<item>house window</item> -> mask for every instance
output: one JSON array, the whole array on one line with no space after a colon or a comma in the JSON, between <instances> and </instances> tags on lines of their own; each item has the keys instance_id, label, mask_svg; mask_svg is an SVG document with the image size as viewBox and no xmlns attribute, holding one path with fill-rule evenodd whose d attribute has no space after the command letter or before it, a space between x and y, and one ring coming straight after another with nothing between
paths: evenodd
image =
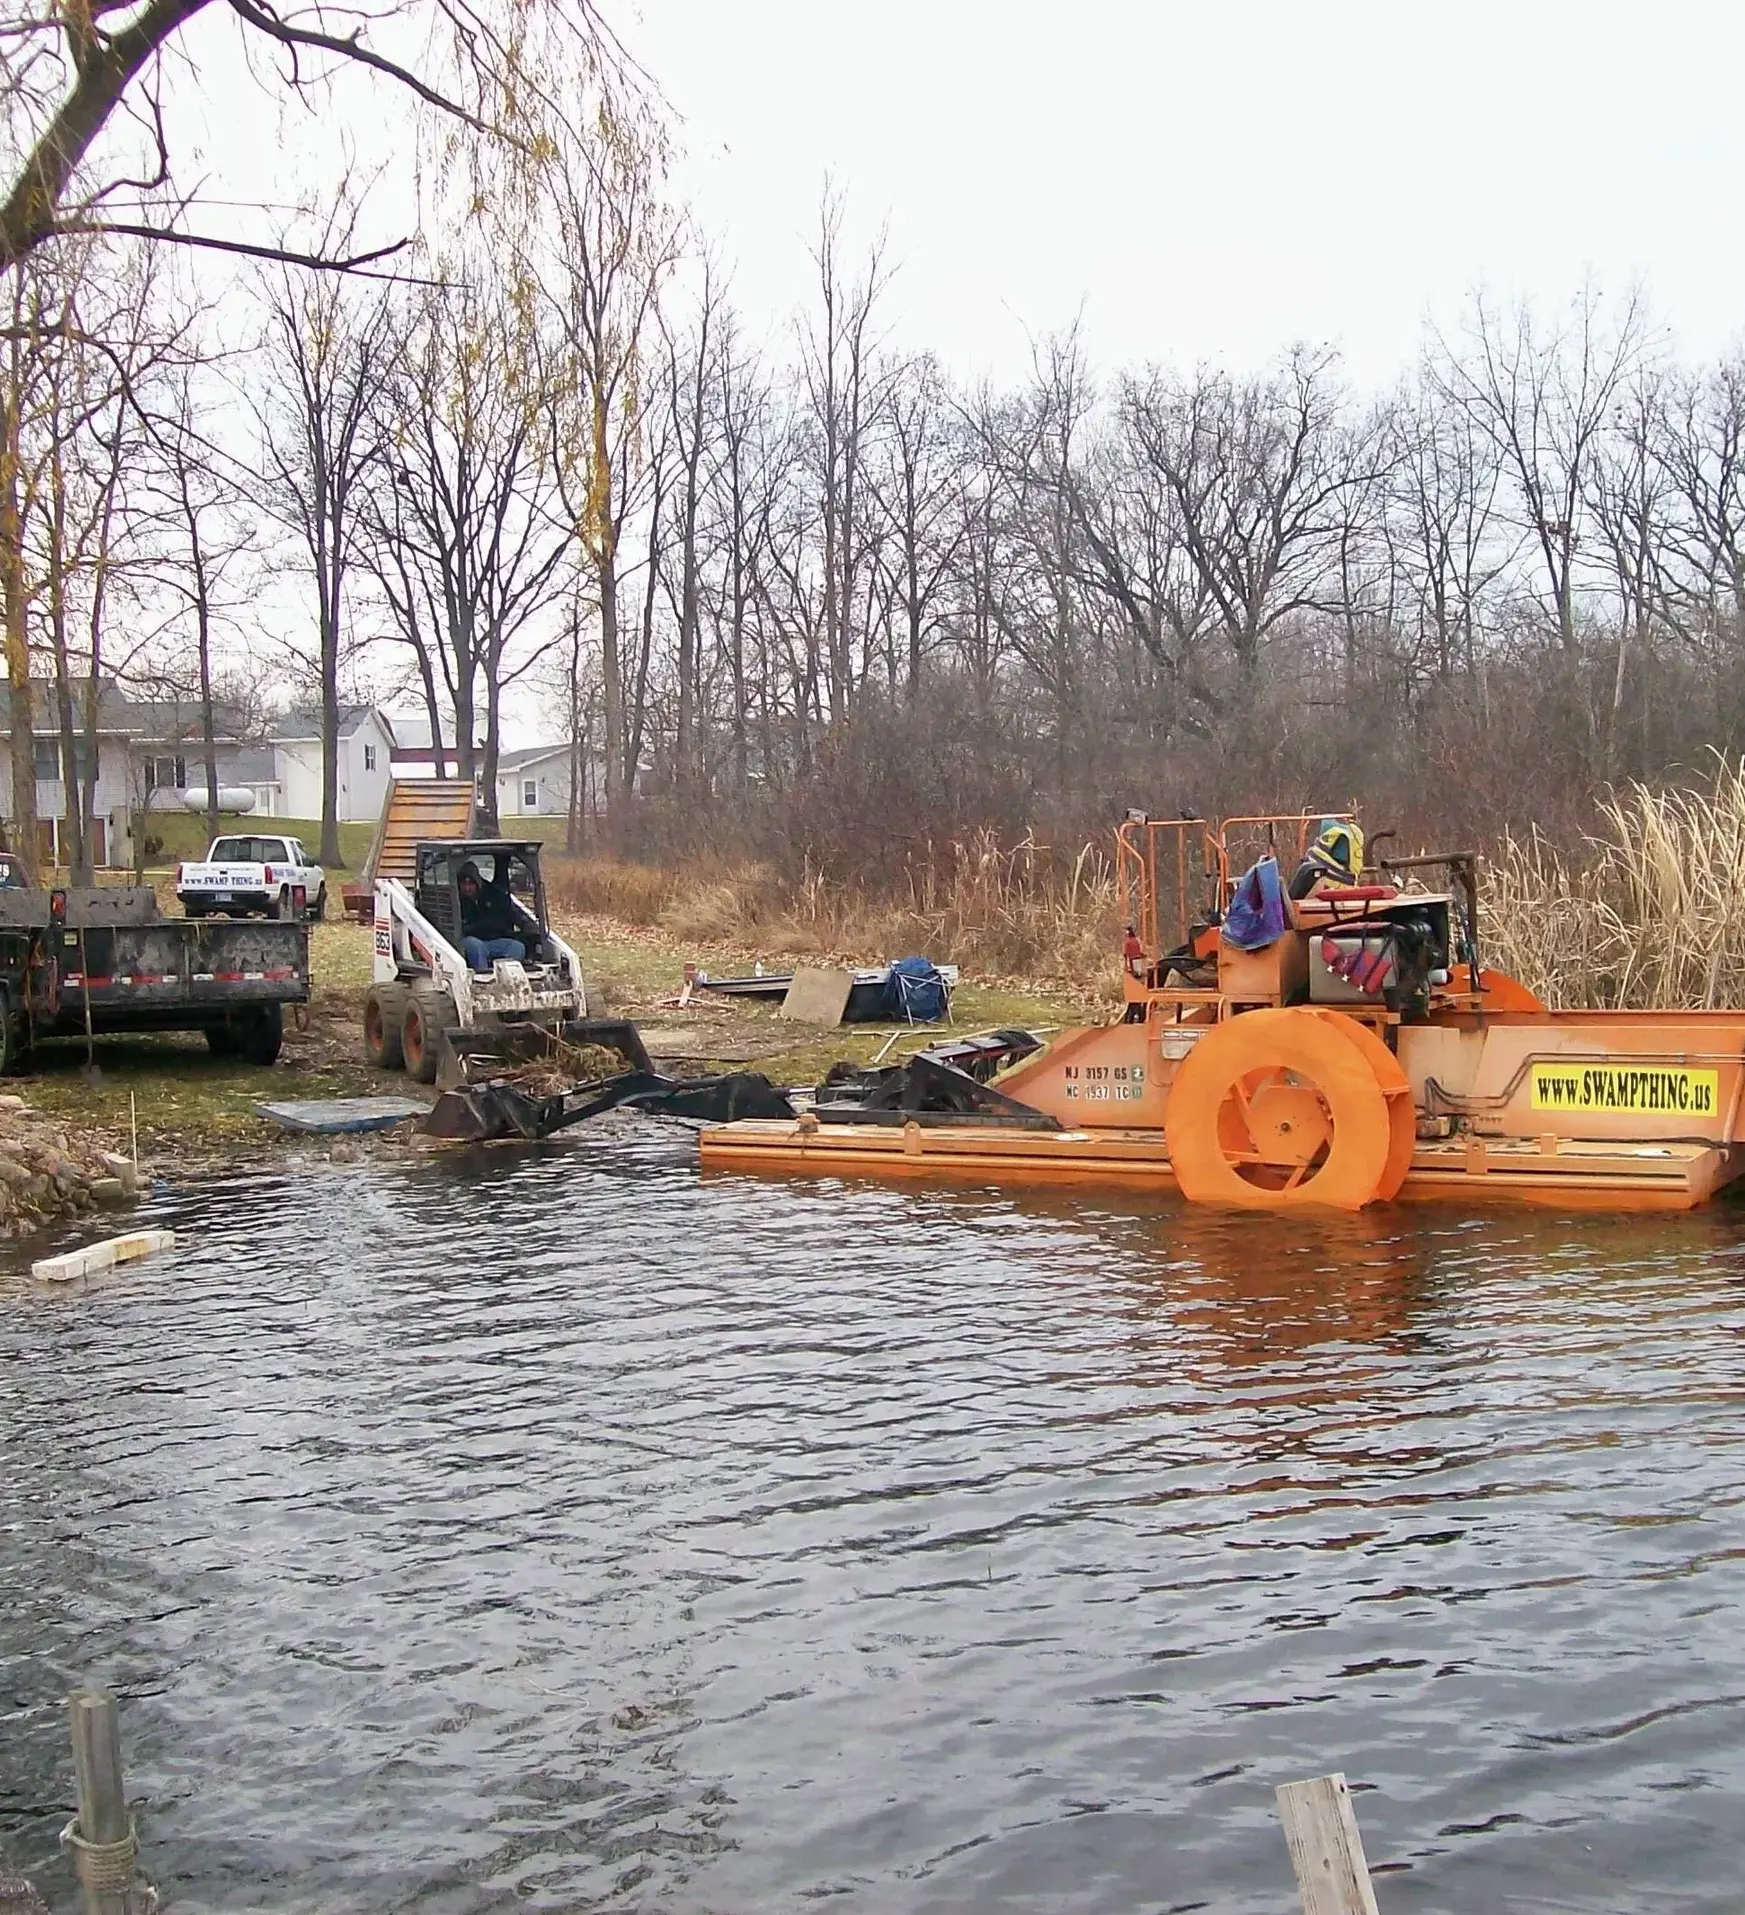
<instances>
[{"instance_id":1,"label":"house window","mask_svg":"<svg viewBox=\"0 0 1745 1915\"><path fill-rule=\"evenodd\" d=\"M368 772L374 772L377 767L377 747L371 744L365 744L363 748L364 760L364 769Z\"/></svg>"},{"instance_id":2,"label":"house window","mask_svg":"<svg viewBox=\"0 0 1745 1915\"><path fill-rule=\"evenodd\" d=\"M537 780L525 778L522 782L522 809L527 812L537 811L538 795Z\"/></svg>"},{"instance_id":3,"label":"house window","mask_svg":"<svg viewBox=\"0 0 1745 1915\"><path fill-rule=\"evenodd\" d=\"M35 777L40 780L53 781L61 779L60 740L54 737L38 737L33 740ZM86 774L90 748L86 740L80 737L75 744L74 773L75 781L82 782ZM100 755L96 761L100 769Z\"/></svg>"},{"instance_id":4,"label":"house window","mask_svg":"<svg viewBox=\"0 0 1745 1915\"><path fill-rule=\"evenodd\" d=\"M182 790L187 786L187 769L185 756L167 756L147 757L144 764L145 787L148 792L159 789Z\"/></svg>"}]
</instances>

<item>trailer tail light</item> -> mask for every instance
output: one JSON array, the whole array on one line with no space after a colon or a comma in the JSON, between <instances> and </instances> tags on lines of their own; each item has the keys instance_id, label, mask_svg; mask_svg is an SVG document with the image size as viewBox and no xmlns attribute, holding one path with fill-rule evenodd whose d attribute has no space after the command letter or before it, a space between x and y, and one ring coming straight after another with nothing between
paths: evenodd
<instances>
[{"instance_id":1,"label":"trailer tail light","mask_svg":"<svg viewBox=\"0 0 1745 1915\"><path fill-rule=\"evenodd\" d=\"M67 916L67 892L63 889L56 889L51 892L50 901L50 911L51 919L57 922L64 923Z\"/></svg>"},{"instance_id":2,"label":"trailer tail light","mask_svg":"<svg viewBox=\"0 0 1745 1915\"><path fill-rule=\"evenodd\" d=\"M293 906L297 916L301 916L305 913L307 898L306 887L302 885L293 886L292 893Z\"/></svg>"}]
</instances>

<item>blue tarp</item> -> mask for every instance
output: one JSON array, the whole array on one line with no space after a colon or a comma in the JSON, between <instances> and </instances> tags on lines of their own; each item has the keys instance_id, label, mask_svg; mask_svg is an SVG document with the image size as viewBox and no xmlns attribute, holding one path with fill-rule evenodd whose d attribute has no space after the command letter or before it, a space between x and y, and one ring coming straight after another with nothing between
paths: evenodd
<instances>
[{"instance_id":1,"label":"blue tarp","mask_svg":"<svg viewBox=\"0 0 1745 1915\"><path fill-rule=\"evenodd\" d=\"M1237 883L1222 928L1222 937L1242 950L1258 950L1282 937L1288 924L1284 887L1276 859L1269 856L1258 861Z\"/></svg>"},{"instance_id":2,"label":"blue tarp","mask_svg":"<svg viewBox=\"0 0 1745 1915\"><path fill-rule=\"evenodd\" d=\"M949 1011L949 995L945 980L932 962L922 957L908 957L892 962L886 989L888 1015L919 1024L942 1021Z\"/></svg>"}]
</instances>

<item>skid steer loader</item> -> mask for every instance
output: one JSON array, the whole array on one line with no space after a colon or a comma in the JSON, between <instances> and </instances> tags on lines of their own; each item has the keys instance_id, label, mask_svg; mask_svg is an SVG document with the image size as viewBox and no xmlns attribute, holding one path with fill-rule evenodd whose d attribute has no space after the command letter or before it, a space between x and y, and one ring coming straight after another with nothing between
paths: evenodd
<instances>
[{"instance_id":1,"label":"skid steer loader","mask_svg":"<svg viewBox=\"0 0 1745 1915\"><path fill-rule=\"evenodd\" d=\"M381 1068L402 1068L421 1084L466 1077L468 1060L477 1057L501 1061L537 1056L555 1040L609 1045L647 1062L631 1025L590 1019L578 956L550 929L538 841L490 840L423 841L415 847L413 883L379 876L374 884L374 979L364 1010L365 1049L370 1062ZM521 960L497 957L486 971L470 969L464 954L459 875L467 864L509 901L524 955Z\"/></svg>"}]
</instances>

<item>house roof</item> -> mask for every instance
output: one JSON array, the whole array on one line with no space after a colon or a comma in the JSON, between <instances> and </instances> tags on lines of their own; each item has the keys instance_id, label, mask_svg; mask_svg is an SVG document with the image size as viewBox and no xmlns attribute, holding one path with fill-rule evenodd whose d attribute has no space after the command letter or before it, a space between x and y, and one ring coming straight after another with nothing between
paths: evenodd
<instances>
[{"instance_id":1,"label":"house roof","mask_svg":"<svg viewBox=\"0 0 1745 1915\"><path fill-rule=\"evenodd\" d=\"M136 733L140 728L133 715L134 708L115 680L101 678L98 682L97 730L104 735ZM39 735L53 734L58 730L59 714L55 682L49 679L33 678L31 682L32 728ZM89 679L74 679L70 684L75 728L82 732L85 728L85 710ZM0 714L10 714L10 693L0 688Z\"/></svg>"},{"instance_id":2,"label":"house roof","mask_svg":"<svg viewBox=\"0 0 1745 1915\"><path fill-rule=\"evenodd\" d=\"M498 762L499 775L519 771L531 765L554 759L567 759L571 748L566 744L541 745L500 752Z\"/></svg>"},{"instance_id":3,"label":"house roof","mask_svg":"<svg viewBox=\"0 0 1745 1915\"><path fill-rule=\"evenodd\" d=\"M198 742L202 735L202 713L198 699L127 700L131 719L130 729L136 729L146 742L182 745ZM259 732L259 726L242 708L215 702L212 714L215 741L231 745Z\"/></svg>"},{"instance_id":4,"label":"house roof","mask_svg":"<svg viewBox=\"0 0 1745 1915\"><path fill-rule=\"evenodd\" d=\"M277 715L269 724L270 737L279 742L319 741L322 734L320 713L295 709ZM394 736L393 727L385 712L370 704L341 705L339 713L339 737L350 738L371 718L376 719L392 742Z\"/></svg>"}]
</instances>

